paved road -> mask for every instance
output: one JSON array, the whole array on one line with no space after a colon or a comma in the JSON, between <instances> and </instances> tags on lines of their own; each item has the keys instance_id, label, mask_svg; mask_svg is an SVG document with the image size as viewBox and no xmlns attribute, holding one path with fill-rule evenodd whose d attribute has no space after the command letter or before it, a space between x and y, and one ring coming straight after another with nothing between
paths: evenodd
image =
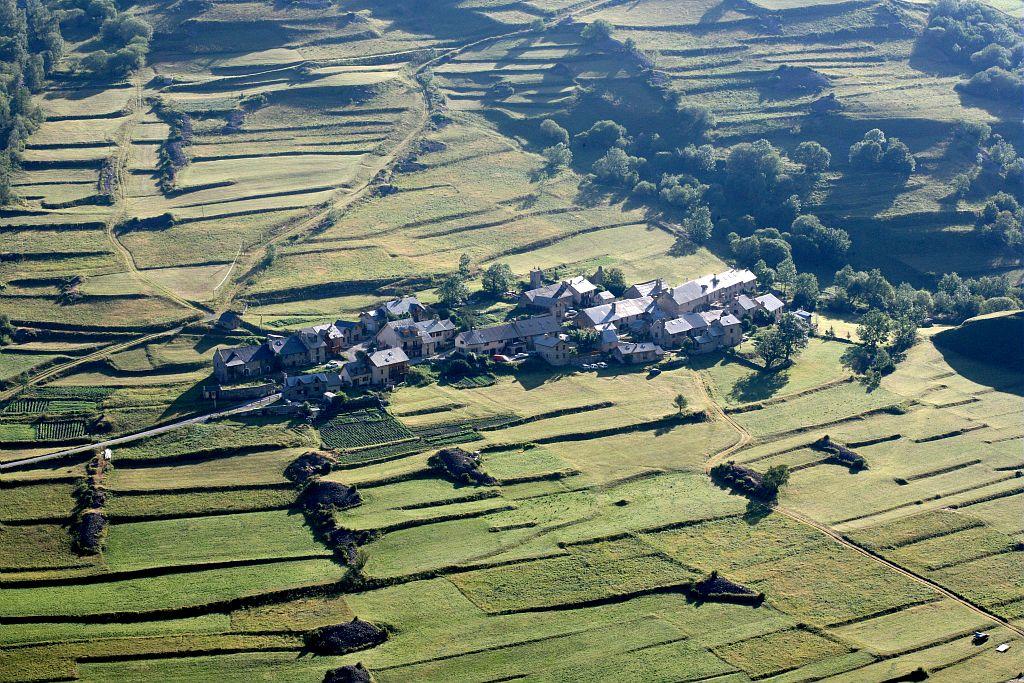
<instances>
[{"instance_id":1,"label":"paved road","mask_svg":"<svg viewBox=\"0 0 1024 683\"><path fill-rule=\"evenodd\" d=\"M0 463L0 471L39 463L131 442L148 437L168 432L188 425L204 423L209 420L252 411L275 402L281 398L281 394L274 394L267 397L228 409L194 417L101 442L88 444L42 455L4 463Z\"/></svg>"}]
</instances>

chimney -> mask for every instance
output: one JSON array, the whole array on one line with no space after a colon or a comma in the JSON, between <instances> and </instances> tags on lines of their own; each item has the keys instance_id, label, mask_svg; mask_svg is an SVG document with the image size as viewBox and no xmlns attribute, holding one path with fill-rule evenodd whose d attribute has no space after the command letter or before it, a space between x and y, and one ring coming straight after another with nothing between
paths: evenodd
<instances>
[{"instance_id":1,"label":"chimney","mask_svg":"<svg viewBox=\"0 0 1024 683\"><path fill-rule=\"evenodd\" d=\"M543 286L543 271L538 268L535 268L530 271L529 275L530 281L530 288L535 289Z\"/></svg>"}]
</instances>

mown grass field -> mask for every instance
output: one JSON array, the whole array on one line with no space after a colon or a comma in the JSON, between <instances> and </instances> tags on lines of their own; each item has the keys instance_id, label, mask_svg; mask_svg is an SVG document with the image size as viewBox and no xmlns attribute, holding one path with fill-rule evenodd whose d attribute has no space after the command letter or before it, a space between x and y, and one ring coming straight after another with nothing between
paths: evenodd
<instances>
[{"instance_id":1,"label":"mown grass field","mask_svg":"<svg viewBox=\"0 0 1024 683\"><path fill-rule=\"evenodd\" d=\"M210 424L120 449L105 479L111 524L102 556L82 559L72 550L65 526L74 506L73 483L48 482L30 469L1 491L7 518L22 521L6 530L3 581L33 580L7 588L3 616L15 622L8 643L52 643L4 653L12 666L30 655L35 678L71 670L81 680L112 680L135 676L309 679L345 662L363 661L380 680L445 679L531 675L554 680L589 680L625 666L653 679L790 680L871 680L924 666L940 679L991 680L1018 665L1021 640L968 607L785 516L769 513L711 484L702 471L704 460L736 443L736 428L721 419L590 439L586 433L609 425L630 428L671 413L670 397L682 391L696 408L709 406L702 386L755 438L733 456L759 469L779 461L798 465L779 502L840 529L851 541L1017 624L1024 587L1006 578L1019 574L1016 454L987 441L1009 428L1015 397L949 374L947 360L925 341L875 393L841 381L830 343L815 342L759 411L723 397L751 371L734 360L716 359L649 379L637 372L505 376L492 386L464 392L435 385L396 391L388 410L412 430L506 415L509 404L538 420L480 430L484 468L499 480L493 487L450 483L433 474L418 451L380 463L346 465L326 478L359 486L362 504L334 516L340 526L376 534L360 549L363 586L343 587L348 572L315 537L295 506L297 492L280 473L293 458L319 443L302 429L266 421ZM392 639L372 650L339 657L295 657L301 631L354 616L390 626ZM713 571L766 596L761 607L694 602L683 587ZM854 447L870 465L853 475L805 446L823 433ZM973 647L967 641L975 628L992 632L991 643ZM102 642L108 655L101 661L82 655L87 644ZM131 624L101 624L107 614L132 612ZM230 643L223 654L194 654L215 642ZM807 401L834 394L834 411ZM937 383L956 395L936 397L926 387ZM1005 656L992 651L1001 642L1012 643ZM869 411L898 403L899 411Z\"/></svg>"},{"instance_id":2,"label":"mown grass field","mask_svg":"<svg viewBox=\"0 0 1024 683\"><path fill-rule=\"evenodd\" d=\"M997 363L963 358L930 343L932 329L871 392L839 364L847 343L814 339L790 367L759 373L750 346L668 365L656 377L632 368L520 370L469 390L438 382L389 392L387 407L314 425L275 417L223 419L118 446L99 478L103 500L87 499L85 457L0 473L0 681L125 680L319 681L329 669L362 661L378 681L627 680L731 683L890 680L922 667L933 681L1002 683L1024 671L1022 377ZM925 8L902 2L787 0L607 3L443 1L273 5L248 1L133 6L158 29L147 68L111 87L49 88L37 97L48 118L30 139L13 187L23 201L0 215L0 312L33 332L0 354L1 382L164 329L174 332L64 369L0 405L0 461L41 454L78 437L95 441L210 410L201 397L217 346L249 343L260 334L345 317L401 292L435 303L437 283L469 255L473 290L487 266L506 262L519 279L535 266L571 274L618 266L630 283L661 277L674 284L725 267L730 255L717 243L679 248L674 230L632 197L581 193L582 169L545 172L536 130L549 115L572 127L592 87L600 102L643 114L662 106L634 59L587 41L565 16L609 22L614 40L632 39L680 102L706 105L719 123L710 138L720 148L765 136L787 153L806 138L826 144L835 160L803 208L852 234L851 263L921 284L950 269L973 275L1019 272L1019 265L970 236L977 198L951 204L947 195L962 164L946 147L959 118L1007 129L1005 113L959 96L959 75L914 50ZM322 481L357 486L360 504L319 518L358 539L353 562L333 549L285 468L304 453L325 448L337 463ZM874 126L907 141L919 164L907 181L849 167L845 149ZM711 483L705 467L726 458L762 472L779 463L792 468L774 511ZM388 630L386 643L340 656L305 651L305 632L357 617ZM779 92L771 77L780 65L807 66L826 76L844 111L827 118L809 113L815 95ZM427 462L448 438L480 454L488 485L450 481ZM84 555L75 544L79 514L95 503L108 518L101 553ZM700 598L690 584L714 573L761 598L736 604ZM188 116L192 134L172 178L159 150L178 134L163 107ZM868 468L853 472L810 446L825 434L864 457ZM229 334L211 329L210 319L230 305L242 311L246 327ZM820 316L820 326L856 342L855 318ZM512 304L483 302L481 320L502 320ZM693 419L672 419L680 393ZM105 189L100 175L110 163L118 181ZM75 275L80 298L60 294ZM983 645L970 642L975 629L991 634Z\"/></svg>"}]
</instances>

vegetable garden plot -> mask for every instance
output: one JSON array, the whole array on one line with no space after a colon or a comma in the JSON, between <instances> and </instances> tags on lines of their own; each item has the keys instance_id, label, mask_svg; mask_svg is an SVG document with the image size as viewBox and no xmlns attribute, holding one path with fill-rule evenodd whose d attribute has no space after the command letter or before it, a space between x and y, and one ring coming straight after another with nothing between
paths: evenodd
<instances>
[{"instance_id":1,"label":"vegetable garden plot","mask_svg":"<svg viewBox=\"0 0 1024 683\"><path fill-rule=\"evenodd\" d=\"M46 422L35 424L36 438L43 441L59 441L83 437L85 434L85 423L81 421L61 421L57 422Z\"/></svg>"},{"instance_id":2,"label":"vegetable garden plot","mask_svg":"<svg viewBox=\"0 0 1024 683\"><path fill-rule=\"evenodd\" d=\"M4 406L3 412L7 413L30 414L40 414L48 411L49 401L38 399L17 399Z\"/></svg>"},{"instance_id":3,"label":"vegetable garden plot","mask_svg":"<svg viewBox=\"0 0 1024 683\"><path fill-rule=\"evenodd\" d=\"M470 389L491 386L495 383L495 379L489 375L478 375L474 376L464 377L452 383L452 386L461 389Z\"/></svg>"},{"instance_id":4,"label":"vegetable garden plot","mask_svg":"<svg viewBox=\"0 0 1024 683\"><path fill-rule=\"evenodd\" d=\"M398 421L382 410L367 409L336 416L320 428L321 437L326 447L340 449L352 449L379 445L413 439L417 436Z\"/></svg>"},{"instance_id":5,"label":"vegetable garden plot","mask_svg":"<svg viewBox=\"0 0 1024 683\"><path fill-rule=\"evenodd\" d=\"M76 387L48 386L29 388L18 398L9 402L3 407L2 412L17 414L68 414L97 412L102 401L113 391L106 387Z\"/></svg>"}]
</instances>

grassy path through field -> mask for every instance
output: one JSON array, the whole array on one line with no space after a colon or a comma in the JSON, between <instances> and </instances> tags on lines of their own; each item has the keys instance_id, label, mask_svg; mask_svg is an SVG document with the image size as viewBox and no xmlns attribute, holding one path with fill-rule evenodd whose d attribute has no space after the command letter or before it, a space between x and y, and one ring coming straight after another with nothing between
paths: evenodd
<instances>
[{"instance_id":1,"label":"grassy path through field","mask_svg":"<svg viewBox=\"0 0 1024 683\"><path fill-rule=\"evenodd\" d=\"M27 387L38 384L48 379L54 378L79 365L101 359L112 354L132 348L166 336L173 336L182 331L183 325L172 329L152 333L131 339L127 341L111 344L93 352L47 368L37 374L32 376L23 383L4 391L0 392L0 402L8 400Z\"/></svg>"},{"instance_id":2,"label":"grassy path through field","mask_svg":"<svg viewBox=\"0 0 1024 683\"><path fill-rule=\"evenodd\" d=\"M782 506L775 502L765 504L771 510L799 523L811 528L843 546L884 566L954 601L980 615L1006 628L1017 635L1024 637L1024 629L1016 626L967 599L916 573L851 541L840 532L825 524L817 521L791 509ZM729 416L715 400L709 386L710 379L700 372L700 385L707 397L709 412L733 427L738 435L737 441L707 459L704 466L705 473L709 475L712 468L751 442L752 438L746 429Z\"/></svg>"},{"instance_id":3,"label":"grassy path through field","mask_svg":"<svg viewBox=\"0 0 1024 683\"><path fill-rule=\"evenodd\" d=\"M116 234L116 229L127 213L126 178L133 151L133 138L136 125L142 113L144 106L140 76L136 75L133 79L134 94L130 102L130 114L127 121L121 126L116 143L118 150L115 171L118 180L116 185L113 211L106 223L105 232L108 241L129 274L143 286L187 309L203 314L210 313L209 308L183 298L146 276L137 266L134 256L130 250L121 243Z\"/></svg>"}]
</instances>

